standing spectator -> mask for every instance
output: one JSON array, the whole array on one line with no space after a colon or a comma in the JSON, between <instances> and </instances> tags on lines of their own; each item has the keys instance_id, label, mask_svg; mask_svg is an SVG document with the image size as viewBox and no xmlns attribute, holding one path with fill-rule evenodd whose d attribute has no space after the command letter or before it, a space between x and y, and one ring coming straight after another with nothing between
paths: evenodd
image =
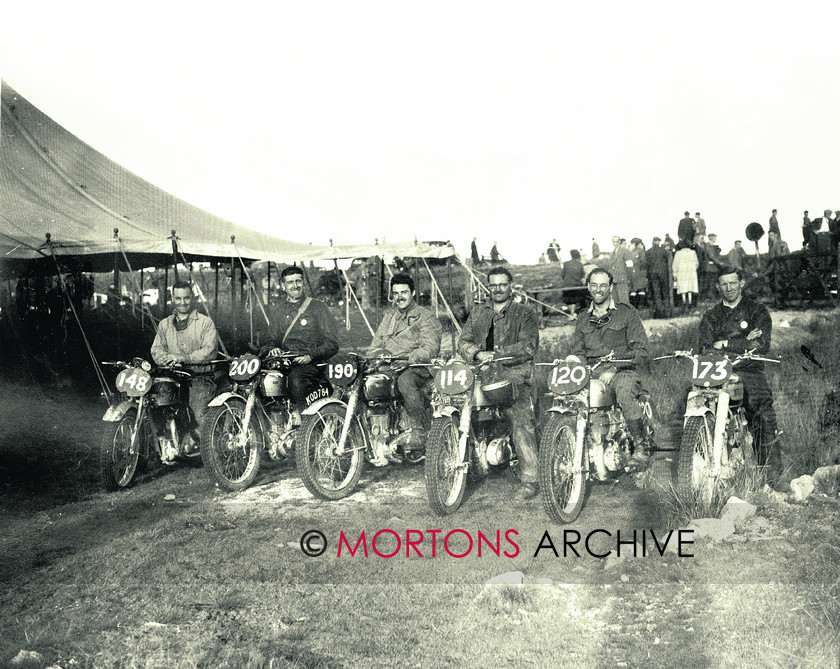
<instances>
[{"instance_id":1,"label":"standing spectator","mask_svg":"<svg viewBox=\"0 0 840 669\"><path fill-rule=\"evenodd\" d=\"M560 248L555 239L554 238L549 245L547 249L546 255L549 262L560 262Z\"/></svg>"},{"instance_id":2,"label":"standing spectator","mask_svg":"<svg viewBox=\"0 0 840 669\"><path fill-rule=\"evenodd\" d=\"M471 260L473 266L477 266L481 264L479 256L477 249L476 241L476 237L474 237L471 243Z\"/></svg>"},{"instance_id":3,"label":"standing spectator","mask_svg":"<svg viewBox=\"0 0 840 669\"><path fill-rule=\"evenodd\" d=\"M809 243L811 234L811 223L808 210L805 210L802 223L803 247Z\"/></svg>"},{"instance_id":4,"label":"standing spectator","mask_svg":"<svg viewBox=\"0 0 840 669\"><path fill-rule=\"evenodd\" d=\"M783 255L788 255L790 252L787 242L782 241L778 233L771 229L768 234L768 254L771 259Z\"/></svg>"},{"instance_id":5,"label":"standing spectator","mask_svg":"<svg viewBox=\"0 0 840 669\"><path fill-rule=\"evenodd\" d=\"M636 309L646 306L647 290L647 276L645 248L644 244L641 239L636 237L631 240L631 253L633 265L632 269L630 293Z\"/></svg>"},{"instance_id":6,"label":"standing spectator","mask_svg":"<svg viewBox=\"0 0 840 669\"><path fill-rule=\"evenodd\" d=\"M705 237L706 233L706 225L705 220L701 217L700 212L695 212L695 235L700 235Z\"/></svg>"},{"instance_id":7,"label":"standing spectator","mask_svg":"<svg viewBox=\"0 0 840 669\"><path fill-rule=\"evenodd\" d=\"M714 299L716 295L717 277L718 269L726 264L721 255L721 249L716 243L717 235L711 232L708 236L708 241L704 247L704 253L705 257L700 269L701 273L701 297L710 297Z\"/></svg>"},{"instance_id":8,"label":"standing spectator","mask_svg":"<svg viewBox=\"0 0 840 669\"><path fill-rule=\"evenodd\" d=\"M684 211L684 218L679 221L678 230L679 247L692 246L695 234L695 221L690 216L689 211Z\"/></svg>"},{"instance_id":9,"label":"standing spectator","mask_svg":"<svg viewBox=\"0 0 840 669\"><path fill-rule=\"evenodd\" d=\"M681 296L683 307L683 311L686 313L691 309L694 296L698 293L698 280L697 276L698 260L696 252L689 246L685 246L676 252L673 262L673 271L677 286L677 293Z\"/></svg>"},{"instance_id":10,"label":"standing spectator","mask_svg":"<svg viewBox=\"0 0 840 669\"><path fill-rule=\"evenodd\" d=\"M659 245L661 239L656 235L652 240L652 247L645 253L649 295L653 305L652 317L657 318L664 318L670 316L670 304L668 292L672 289L669 283L669 251Z\"/></svg>"},{"instance_id":11,"label":"standing spectator","mask_svg":"<svg viewBox=\"0 0 840 669\"><path fill-rule=\"evenodd\" d=\"M724 259L727 265L739 269L743 270L744 266L744 260L747 254L745 250L743 249L741 240L736 240L732 249L728 253Z\"/></svg>"},{"instance_id":12,"label":"standing spectator","mask_svg":"<svg viewBox=\"0 0 840 669\"><path fill-rule=\"evenodd\" d=\"M772 214L769 220L768 228L769 232L775 232L777 237L781 238L779 227L777 219L777 210L773 208Z\"/></svg>"},{"instance_id":13,"label":"standing spectator","mask_svg":"<svg viewBox=\"0 0 840 669\"><path fill-rule=\"evenodd\" d=\"M500 259L500 255L497 248L497 243L495 240L491 249L490 254L491 263L495 265L499 263Z\"/></svg>"},{"instance_id":14,"label":"standing spectator","mask_svg":"<svg viewBox=\"0 0 840 669\"><path fill-rule=\"evenodd\" d=\"M597 242L592 237L592 260L595 260L599 258L601 253L600 248Z\"/></svg>"},{"instance_id":15,"label":"standing spectator","mask_svg":"<svg viewBox=\"0 0 840 669\"><path fill-rule=\"evenodd\" d=\"M577 249L572 249L570 252L571 259L567 261L563 264L561 275L563 288L578 288L584 285L585 272L580 253ZM564 292L563 297L564 304L568 305L570 309L570 314L575 315L577 306L582 306L580 303L580 291L571 291L568 293Z\"/></svg>"},{"instance_id":16,"label":"standing spectator","mask_svg":"<svg viewBox=\"0 0 840 669\"><path fill-rule=\"evenodd\" d=\"M825 209L822 217L811 221L811 245L812 249L821 253L827 253L833 250L832 238L836 233L837 227L837 223L833 216L833 212L829 209Z\"/></svg>"},{"instance_id":17,"label":"standing spectator","mask_svg":"<svg viewBox=\"0 0 840 669\"><path fill-rule=\"evenodd\" d=\"M622 303L630 305L629 296L630 280L632 264L632 260L629 251L619 236L613 236L612 239L614 249L606 263L606 267L610 272L613 278L613 296L616 302Z\"/></svg>"},{"instance_id":18,"label":"standing spectator","mask_svg":"<svg viewBox=\"0 0 840 669\"><path fill-rule=\"evenodd\" d=\"M675 251L675 245L673 240L667 232L663 241L663 247L671 253L673 254Z\"/></svg>"}]
</instances>

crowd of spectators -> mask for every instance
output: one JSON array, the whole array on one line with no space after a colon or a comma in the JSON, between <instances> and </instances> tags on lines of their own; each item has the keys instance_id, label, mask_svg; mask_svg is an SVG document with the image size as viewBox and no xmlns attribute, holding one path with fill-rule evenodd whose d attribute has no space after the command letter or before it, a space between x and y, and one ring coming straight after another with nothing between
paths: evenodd
<instances>
[{"instance_id":1,"label":"crowd of spectators","mask_svg":"<svg viewBox=\"0 0 840 669\"><path fill-rule=\"evenodd\" d=\"M673 316L669 290L675 293L674 307L684 313L698 309L699 300L716 300L716 277L720 267L744 269L747 256L742 240L737 240L725 254L717 242L717 234L707 231L706 223L699 211L692 216L686 211L677 226L677 243L667 234L662 238L654 236L648 249L638 236L629 241L616 235L612 238L613 250L604 254L593 237L592 256L582 260L580 251L573 249L561 270L562 286L566 289L583 285L585 277L593 267L604 267L611 272L614 282L613 294L616 301L650 308L652 317L661 318ZM802 248L818 253L834 251L840 241L840 211L825 210L823 216L812 220L805 210L802 225ZM782 239L777 216L777 209L773 209L767 225L768 255L770 259L790 255L790 245ZM562 262L556 239L552 241L540 262Z\"/></svg>"}]
</instances>

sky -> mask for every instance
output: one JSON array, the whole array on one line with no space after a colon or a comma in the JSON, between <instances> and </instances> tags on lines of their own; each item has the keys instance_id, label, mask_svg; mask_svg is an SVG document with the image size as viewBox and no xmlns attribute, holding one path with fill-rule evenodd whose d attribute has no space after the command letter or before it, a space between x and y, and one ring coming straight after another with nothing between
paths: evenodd
<instances>
[{"instance_id":1,"label":"sky","mask_svg":"<svg viewBox=\"0 0 840 669\"><path fill-rule=\"evenodd\" d=\"M555 237L566 259L571 248L590 250L593 236L605 250L613 234L644 239L675 232L684 211L700 212L725 253L753 220L766 227L772 208L777 208L783 238L798 249L803 209L818 217L825 208L840 210L840 53L834 33L840 7L828 2L785 4L733 2L680 3L482 2L220 3L198 13L194 5L156 1L132 6L84 1L46 8L35 3L5 9L0 31L0 76L59 124L131 171L192 204L238 224L287 239L318 244L449 239L466 256L473 236L485 256L495 240L501 253L512 262L533 263Z\"/></svg>"}]
</instances>

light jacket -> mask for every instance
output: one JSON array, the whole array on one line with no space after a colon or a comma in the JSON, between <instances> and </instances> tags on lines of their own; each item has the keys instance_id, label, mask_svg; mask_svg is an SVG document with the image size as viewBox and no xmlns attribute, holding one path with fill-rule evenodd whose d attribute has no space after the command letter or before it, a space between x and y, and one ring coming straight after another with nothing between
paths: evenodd
<instances>
[{"instance_id":1,"label":"light jacket","mask_svg":"<svg viewBox=\"0 0 840 669\"><path fill-rule=\"evenodd\" d=\"M371 348L383 348L397 356L407 356L409 364L426 363L440 354L442 326L430 311L414 302L404 313L395 307L387 311L371 343Z\"/></svg>"}]
</instances>

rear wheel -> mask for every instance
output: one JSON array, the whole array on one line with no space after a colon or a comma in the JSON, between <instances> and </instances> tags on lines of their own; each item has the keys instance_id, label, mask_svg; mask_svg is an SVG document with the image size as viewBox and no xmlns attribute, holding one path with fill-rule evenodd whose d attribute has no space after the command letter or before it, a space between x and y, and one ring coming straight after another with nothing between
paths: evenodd
<instances>
[{"instance_id":1,"label":"rear wheel","mask_svg":"<svg viewBox=\"0 0 840 669\"><path fill-rule=\"evenodd\" d=\"M153 431L147 414L144 413L137 428L137 434L132 445L132 438L137 420L137 408L131 408L116 422L108 422L100 447L99 480L104 489L111 491L129 487L133 482L137 469L140 453L148 454L152 452L151 442L153 438Z\"/></svg>"},{"instance_id":2,"label":"rear wheel","mask_svg":"<svg viewBox=\"0 0 840 669\"><path fill-rule=\"evenodd\" d=\"M679 450L677 483L678 493L687 500L693 499L704 504L710 504L720 476L713 475L714 462L713 451L714 426L715 420L711 413L707 413L702 416L692 416L688 418L684 428Z\"/></svg>"},{"instance_id":3,"label":"rear wheel","mask_svg":"<svg viewBox=\"0 0 840 669\"><path fill-rule=\"evenodd\" d=\"M584 469L583 456L585 449L582 449L580 461L575 461L576 421L574 416L554 413L547 422L540 441L539 456L539 468L540 490L544 508L551 519L559 523L569 523L575 520L582 509L586 492L586 473Z\"/></svg>"},{"instance_id":4,"label":"rear wheel","mask_svg":"<svg viewBox=\"0 0 840 669\"><path fill-rule=\"evenodd\" d=\"M454 513L461 505L465 492L468 465L460 458L459 442L460 438L458 418L453 415L434 419L428 436L425 470L427 496L430 507L436 515L445 516Z\"/></svg>"},{"instance_id":5,"label":"rear wheel","mask_svg":"<svg viewBox=\"0 0 840 669\"><path fill-rule=\"evenodd\" d=\"M256 416L252 415L245 440L241 439L245 409L245 402L239 399L230 399L221 405L208 407L205 413L200 440L202 461L213 479L220 487L230 491L242 490L250 486L255 480L259 470L263 447L262 433Z\"/></svg>"},{"instance_id":6,"label":"rear wheel","mask_svg":"<svg viewBox=\"0 0 840 669\"><path fill-rule=\"evenodd\" d=\"M363 428L356 416L352 416L343 453L339 454L338 449L341 433L346 420L346 405L334 403L325 405L314 414L305 416L296 438L295 448L297 469L305 486L313 495L329 500L338 500L350 495L356 488L363 472L365 461L364 455L367 441Z\"/></svg>"}]
</instances>

